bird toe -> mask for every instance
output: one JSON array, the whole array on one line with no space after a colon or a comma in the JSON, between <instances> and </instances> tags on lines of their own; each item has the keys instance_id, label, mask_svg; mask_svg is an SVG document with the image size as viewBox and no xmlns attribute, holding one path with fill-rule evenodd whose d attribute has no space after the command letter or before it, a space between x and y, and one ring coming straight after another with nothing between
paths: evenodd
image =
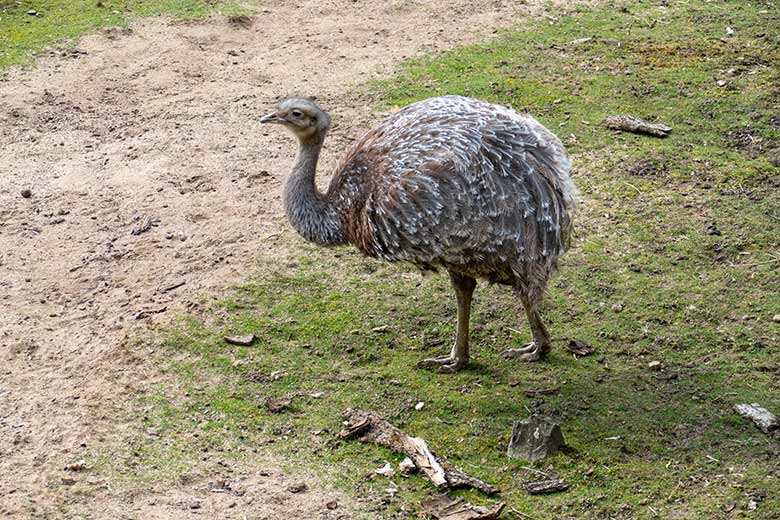
<instances>
[{"instance_id":1,"label":"bird toe","mask_svg":"<svg viewBox=\"0 0 780 520\"><path fill-rule=\"evenodd\" d=\"M535 362L542 359L543 349L538 345L532 342L522 348L512 349L514 348L506 349L502 354L505 360L516 359L525 362Z\"/></svg>"},{"instance_id":2,"label":"bird toe","mask_svg":"<svg viewBox=\"0 0 780 520\"><path fill-rule=\"evenodd\" d=\"M465 367L466 363L459 359L456 359L449 356L443 356L441 357L431 358L425 359L417 363L417 367L422 369L435 370L444 373L453 373L458 371Z\"/></svg>"}]
</instances>

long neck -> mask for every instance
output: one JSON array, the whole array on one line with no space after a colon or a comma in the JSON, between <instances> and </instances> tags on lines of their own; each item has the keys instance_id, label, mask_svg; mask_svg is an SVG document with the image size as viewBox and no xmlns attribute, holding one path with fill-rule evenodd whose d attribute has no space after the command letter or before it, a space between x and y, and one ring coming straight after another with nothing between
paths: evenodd
<instances>
[{"instance_id":1,"label":"long neck","mask_svg":"<svg viewBox=\"0 0 780 520\"><path fill-rule=\"evenodd\" d=\"M323 136L300 141L298 151L292 172L285 185L283 196L284 206L288 219L297 232L307 240L322 245L337 245L345 242L345 235L342 222L336 210L325 195L319 192L315 183L315 177L317 165L324 138Z\"/></svg>"}]
</instances>

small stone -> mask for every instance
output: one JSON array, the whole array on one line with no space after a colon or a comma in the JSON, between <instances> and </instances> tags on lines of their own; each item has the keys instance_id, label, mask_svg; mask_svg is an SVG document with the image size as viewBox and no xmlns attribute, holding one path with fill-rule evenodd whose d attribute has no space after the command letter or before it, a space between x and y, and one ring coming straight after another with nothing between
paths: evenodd
<instances>
[{"instance_id":1,"label":"small stone","mask_svg":"<svg viewBox=\"0 0 780 520\"><path fill-rule=\"evenodd\" d=\"M623 305L620 303L616 303L612 305L612 311L618 313L622 311L623 309Z\"/></svg>"},{"instance_id":2,"label":"small stone","mask_svg":"<svg viewBox=\"0 0 780 520\"><path fill-rule=\"evenodd\" d=\"M780 314L776 314L772 317L772 321L776 323L780 323Z\"/></svg>"},{"instance_id":3,"label":"small stone","mask_svg":"<svg viewBox=\"0 0 780 520\"><path fill-rule=\"evenodd\" d=\"M338 508L338 502L335 500L333 500L326 503L325 506L328 510L334 510Z\"/></svg>"},{"instance_id":4,"label":"small stone","mask_svg":"<svg viewBox=\"0 0 780 520\"><path fill-rule=\"evenodd\" d=\"M26 188L21 190L20 195L24 198L30 198L32 195L32 193L30 189L29 189Z\"/></svg>"},{"instance_id":5,"label":"small stone","mask_svg":"<svg viewBox=\"0 0 780 520\"><path fill-rule=\"evenodd\" d=\"M415 410L419 411L422 410L425 405L425 403L421 401L415 405Z\"/></svg>"},{"instance_id":6,"label":"small stone","mask_svg":"<svg viewBox=\"0 0 780 520\"><path fill-rule=\"evenodd\" d=\"M240 346L251 346L255 339L255 334L249 334L247 335L230 335L224 336L224 339L227 343Z\"/></svg>"},{"instance_id":7,"label":"small stone","mask_svg":"<svg viewBox=\"0 0 780 520\"><path fill-rule=\"evenodd\" d=\"M287 488L287 491L294 494L305 492L308 488L307 484L305 483L297 483Z\"/></svg>"},{"instance_id":8,"label":"small stone","mask_svg":"<svg viewBox=\"0 0 780 520\"><path fill-rule=\"evenodd\" d=\"M649 370L656 371L660 371L662 367L662 363L659 361L650 361L647 366Z\"/></svg>"},{"instance_id":9,"label":"small stone","mask_svg":"<svg viewBox=\"0 0 780 520\"><path fill-rule=\"evenodd\" d=\"M36 10L32 9L31 9L27 11L27 14L33 16L35 16L39 13Z\"/></svg>"},{"instance_id":10,"label":"small stone","mask_svg":"<svg viewBox=\"0 0 780 520\"><path fill-rule=\"evenodd\" d=\"M81 460L75 462L67 465L65 468L66 470L73 471L78 472L76 471L81 471L86 468L86 464L85 460L81 459Z\"/></svg>"},{"instance_id":11,"label":"small stone","mask_svg":"<svg viewBox=\"0 0 780 520\"><path fill-rule=\"evenodd\" d=\"M773 414L757 403L750 404L738 404L734 406L734 410L740 415L753 421L756 426L764 433L768 434L771 432L780 428L780 420Z\"/></svg>"},{"instance_id":12,"label":"small stone","mask_svg":"<svg viewBox=\"0 0 780 520\"><path fill-rule=\"evenodd\" d=\"M558 452L565 446L565 441L558 423L550 417L535 414L525 420L517 421L513 424L513 429L507 452L508 457L514 459L522 459L532 461L538 460Z\"/></svg>"},{"instance_id":13,"label":"small stone","mask_svg":"<svg viewBox=\"0 0 780 520\"><path fill-rule=\"evenodd\" d=\"M716 223L711 223L707 228L707 234L714 236L720 236L721 232L717 227Z\"/></svg>"}]
</instances>

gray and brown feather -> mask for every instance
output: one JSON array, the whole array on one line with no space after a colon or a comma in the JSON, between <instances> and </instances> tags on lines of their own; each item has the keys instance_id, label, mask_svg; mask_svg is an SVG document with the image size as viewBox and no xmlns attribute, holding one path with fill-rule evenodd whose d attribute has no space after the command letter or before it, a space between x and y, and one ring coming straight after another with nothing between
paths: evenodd
<instances>
[{"instance_id":1,"label":"gray and brown feather","mask_svg":"<svg viewBox=\"0 0 780 520\"><path fill-rule=\"evenodd\" d=\"M571 241L576 189L569 175L571 163L560 140L535 119L502 106L457 95L425 99L392 114L353 145L335 170L328 191L322 195L314 186L314 169L330 120L314 103L301 99L284 101L274 115L288 118L295 106L309 118L309 126L287 124L300 139L298 159L285 191L285 207L292 224L306 239L325 245L351 243L370 256L392 262L407 262L425 269L444 267L450 272L458 290L457 277L482 278L514 287L537 308L549 276ZM534 331L534 342L549 342L549 338L539 337Z\"/></svg>"}]
</instances>

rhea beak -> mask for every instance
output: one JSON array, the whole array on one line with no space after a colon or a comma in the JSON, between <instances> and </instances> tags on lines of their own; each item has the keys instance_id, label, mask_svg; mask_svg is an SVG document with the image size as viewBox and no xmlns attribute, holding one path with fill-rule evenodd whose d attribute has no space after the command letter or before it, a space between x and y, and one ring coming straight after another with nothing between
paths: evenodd
<instances>
[{"instance_id":1,"label":"rhea beak","mask_svg":"<svg viewBox=\"0 0 780 520\"><path fill-rule=\"evenodd\" d=\"M283 123L284 121L283 119L278 116L276 112L272 112L260 118L260 123Z\"/></svg>"}]
</instances>

